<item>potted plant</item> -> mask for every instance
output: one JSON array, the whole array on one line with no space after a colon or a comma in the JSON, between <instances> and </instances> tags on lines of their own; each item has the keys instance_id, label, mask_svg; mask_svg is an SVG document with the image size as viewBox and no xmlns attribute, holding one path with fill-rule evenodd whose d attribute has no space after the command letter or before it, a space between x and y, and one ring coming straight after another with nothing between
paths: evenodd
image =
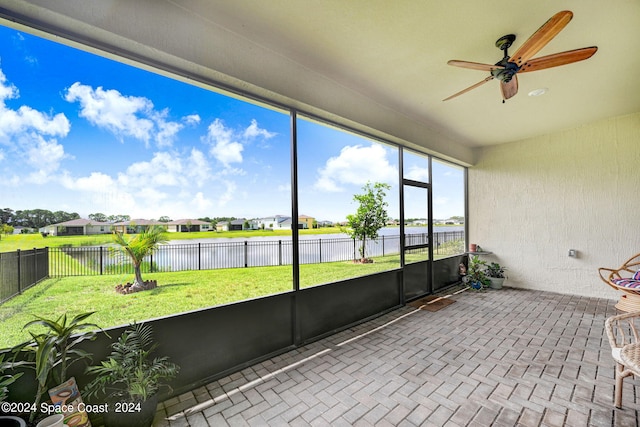
<instances>
[{"instance_id":1,"label":"potted plant","mask_svg":"<svg viewBox=\"0 0 640 427\"><path fill-rule=\"evenodd\" d=\"M486 266L486 274L491 282L490 287L493 289L501 289L505 279L505 268L497 263L493 262Z\"/></svg>"},{"instance_id":2,"label":"potted plant","mask_svg":"<svg viewBox=\"0 0 640 427\"><path fill-rule=\"evenodd\" d=\"M9 386L17 380L24 373L18 373L14 375L11 375L4 373L10 370L14 367L13 363L4 360L6 353L2 353L0 356L0 402L4 402L7 398L9 393Z\"/></svg>"},{"instance_id":3,"label":"potted plant","mask_svg":"<svg viewBox=\"0 0 640 427\"><path fill-rule=\"evenodd\" d=\"M5 402L9 393L9 386L15 382L23 373L19 373L12 375L6 373L7 371L11 371L14 366L12 363L4 360L6 353L0 353L0 403ZM0 414L0 425L5 426L23 427L27 425L22 419L15 416Z\"/></svg>"},{"instance_id":4,"label":"potted plant","mask_svg":"<svg viewBox=\"0 0 640 427\"><path fill-rule=\"evenodd\" d=\"M22 365L34 369L37 389L33 404L33 408L40 408L40 403L50 387L67 381L67 368L80 359L90 359L91 355L85 351L74 347L79 343L85 340L93 340L96 336L96 330L85 331L86 328L98 329L98 325L82 322L95 312L80 313L68 322L66 313L55 320L36 316L36 319L25 324L24 329L36 325L45 326L45 332L39 333L29 332L33 339L15 347L11 350L15 355L14 360L21 354L23 360L13 363L14 368ZM38 415L38 411L30 411L29 422L33 423Z\"/></svg>"},{"instance_id":5,"label":"potted plant","mask_svg":"<svg viewBox=\"0 0 640 427\"><path fill-rule=\"evenodd\" d=\"M490 281L485 272L487 263L486 261L480 259L476 254L469 259L469 264L466 275L463 281L468 284L471 289L477 290L481 290L486 287L490 286Z\"/></svg>"},{"instance_id":6,"label":"potted plant","mask_svg":"<svg viewBox=\"0 0 640 427\"><path fill-rule=\"evenodd\" d=\"M150 358L157 345L153 340L151 325L134 323L122 333L118 340L111 345L112 350L110 355L98 366L87 367L87 373L97 376L85 388L84 392L88 398L95 397L112 403L109 407L109 412L104 413L104 422L106 427L146 427L151 426L157 407L157 393L165 381L175 377L179 370L178 366L170 362L167 356ZM113 409L120 412L111 412Z\"/></svg>"}]
</instances>

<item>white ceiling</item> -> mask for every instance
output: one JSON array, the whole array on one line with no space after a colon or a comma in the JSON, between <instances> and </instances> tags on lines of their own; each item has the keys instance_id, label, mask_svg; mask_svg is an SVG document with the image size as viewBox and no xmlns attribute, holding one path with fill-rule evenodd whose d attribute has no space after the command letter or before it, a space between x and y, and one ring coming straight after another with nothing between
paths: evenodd
<instances>
[{"instance_id":1,"label":"white ceiling","mask_svg":"<svg viewBox=\"0 0 640 427\"><path fill-rule=\"evenodd\" d=\"M468 162L472 148L500 144L580 126L593 121L640 111L640 2L636 0L593 0L479 1L457 0L439 1L417 0L236 0L222 1L200 0L69 0L53 2L46 0L0 0L0 14L28 25L45 29L110 51L216 81L311 112L324 111L365 126ZM444 103L446 97L485 78L489 73L447 66L447 60L456 59L493 64L501 59L503 53L493 44L500 36L511 33L518 36L510 52L514 51L551 16L562 9L574 12L573 21L536 56L595 45L599 50L591 59L560 67L519 75L519 93L503 105L497 80ZM549 88L546 96L530 97L526 93L539 88Z\"/></svg>"},{"instance_id":2,"label":"white ceiling","mask_svg":"<svg viewBox=\"0 0 640 427\"><path fill-rule=\"evenodd\" d=\"M377 1L268 1L258 8L255 1L227 1L216 7L204 7L200 1L176 0L175 2L302 65L415 119L420 120L470 145L487 145L522 139L534 135L577 126L600 118L640 111L640 97L640 84L637 71L640 64L640 4L637 0L621 1L467 1L393 1L389 0ZM497 81L493 81L458 98L446 102L442 99L485 78L489 73L452 67L445 63L451 58L494 64L502 58L502 53L494 44L501 35L512 33L518 37L510 51L518 47L553 14L566 9L574 11L574 20L536 56L595 45L600 50L587 61L519 76L520 94L503 105ZM550 89L546 95L536 98L527 96L528 91L542 87Z\"/></svg>"}]
</instances>

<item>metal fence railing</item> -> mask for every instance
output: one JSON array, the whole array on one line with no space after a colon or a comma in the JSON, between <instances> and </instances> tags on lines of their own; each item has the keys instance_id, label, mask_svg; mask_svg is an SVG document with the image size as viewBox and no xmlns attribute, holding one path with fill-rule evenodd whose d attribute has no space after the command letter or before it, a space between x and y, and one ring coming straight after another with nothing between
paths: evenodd
<instances>
[{"instance_id":1,"label":"metal fence railing","mask_svg":"<svg viewBox=\"0 0 640 427\"><path fill-rule=\"evenodd\" d=\"M179 271L287 265L293 264L292 240L260 240L256 239L233 242L224 242L162 245L150 256L145 259L142 266L143 272L156 271ZM54 277L89 275L125 274L134 271L130 261L113 247L62 247L49 249L50 275ZM359 258L360 242L350 238L326 238L322 239L300 239L298 250L300 264L346 261ZM434 233L434 255L453 255L464 251L464 231L459 231ZM375 257L398 254L400 250L400 235L381 236L374 240L368 240L366 246L366 257ZM406 234L405 245L424 252L428 252L429 240L426 233L419 234Z\"/></svg>"},{"instance_id":2,"label":"metal fence railing","mask_svg":"<svg viewBox=\"0 0 640 427\"><path fill-rule=\"evenodd\" d=\"M94 247L68 247L46 248L0 253L0 304L48 277L132 274L133 267L129 259L112 246ZM160 245L158 250L143 261L142 272L163 271L203 270L267 266L291 265L293 260L292 240L255 240L225 242ZM360 257L360 242L350 238L336 238L308 239L299 239L298 251L300 264L310 264L353 260ZM436 257L462 253L464 249L464 231L433 233L433 252ZM397 255L400 251L400 235L390 235L367 241L365 256L370 257ZM430 242L425 234L406 234L404 247L411 248L407 253L428 253Z\"/></svg>"},{"instance_id":3,"label":"metal fence railing","mask_svg":"<svg viewBox=\"0 0 640 427\"><path fill-rule=\"evenodd\" d=\"M10 252L0 253L0 303L9 299L34 285L45 278L49 277L49 248L44 248L34 249L28 250L18 250L14 252Z\"/></svg>"}]
</instances>

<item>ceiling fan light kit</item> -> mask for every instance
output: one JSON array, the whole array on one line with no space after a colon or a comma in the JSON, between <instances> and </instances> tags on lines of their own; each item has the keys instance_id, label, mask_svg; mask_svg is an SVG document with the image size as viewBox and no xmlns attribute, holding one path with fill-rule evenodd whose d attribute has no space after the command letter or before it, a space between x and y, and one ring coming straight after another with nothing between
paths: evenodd
<instances>
[{"instance_id":1,"label":"ceiling fan light kit","mask_svg":"<svg viewBox=\"0 0 640 427\"><path fill-rule=\"evenodd\" d=\"M491 80L499 80L503 101L516 95L518 91L518 83L517 74L545 69L577 62L590 58L597 50L596 46L577 49L536 58L532 57L545 46L569 23L573 16L572 11L562 11L557 13L541 26L511 57L507 52L517 37L513 33L500 37L494 45L504 52L502 59L493 65L459 60L448 60L449 65L488 72L491 74L483 80L444 99L445 102L478 87ZM549 90L545 88L529 92L529 96L539 96Z\"/></svg>"}]
</instances>

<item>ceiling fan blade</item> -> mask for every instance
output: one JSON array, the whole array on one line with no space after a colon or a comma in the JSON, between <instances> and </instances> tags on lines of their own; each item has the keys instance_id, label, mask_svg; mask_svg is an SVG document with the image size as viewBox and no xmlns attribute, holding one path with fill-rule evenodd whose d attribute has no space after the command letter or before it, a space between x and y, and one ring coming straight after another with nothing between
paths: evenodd
<instances>
[{"instance_id":1,"label":"ceiling fan blade","mask_svg":"<svg viewBox=\"0 0 640 427\"><path fill-rule=\"evenodd\" d=\"M574 14L570 11L562 11L557 13L544 24L512 55L509 61L521 66L531 58L556 36L570 21Z\"/></svg>"},{"instance_id":2,"label":"ceiling fan blade","mask_svg":"<svg viewBox=\"0 0 640 427\"><path fill-rule=\"evenodd\" d=\"M473 62L457 60L451 60L446 63L450 65L470 69L485 71L491 71L497 69L504 69L505 67L503 66L487 64Z\"/></svg>"},{"instance_id":3,"label":"ceiling fan blade","mask_svg":"<svg viewBox=\"0 0 640 427\"><path fill-rule=\"evenodd\" d=\"M512 97L517 94L518 90L518 84L517 75L513 75L512 79L506 83L503 80L500 85L503 98L503 101L508 99Z\"/></svg>"},{"instance_id":4,"label":"ceiling fan blade","mask_svg":"<svg viewBox=\"0 0 640 427\"><path fill-rule=\"evenodd\" d=\"M476 88L489 81L494 79L494 77L492 76L488 76L488 77L481 81L467 88L448 97L442 100L446 101L456 97Z\"/></svg>"},{"instance_id":5,"label":"ceiling fan blade","mask_svg":"<svg viewBox=\"0 0 640 427\"><path fill-rule=\"evenodd\" d=\"M526 62L519 71L519 73L530 72L572 63L584 60L589 58L596 53L598 47L589 47L567 51L532 59Z\"/></svg>"}]
</instances>

